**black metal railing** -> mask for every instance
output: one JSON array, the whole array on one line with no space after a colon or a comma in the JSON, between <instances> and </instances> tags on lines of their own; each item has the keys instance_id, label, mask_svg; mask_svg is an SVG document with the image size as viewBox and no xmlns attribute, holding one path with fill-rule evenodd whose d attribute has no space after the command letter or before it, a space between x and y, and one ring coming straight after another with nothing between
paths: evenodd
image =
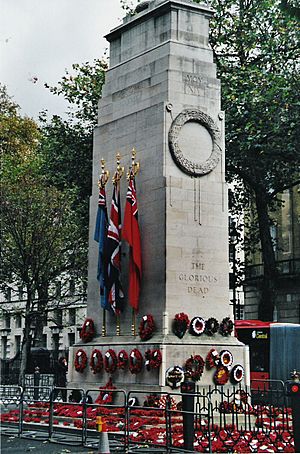
<instances>
[{"instance_id":1,"label":"black metal railing","mask_svg":"<svg viewBox=\"0 0 300 454\"><path fill-rule=\"evenodd\" d=\"M158 452L175 453L186 452L184 445L184 421L187 414L192 415L194 450L201 452L251 452L257 452L260 444L269 445L275 452L285 450L290 453L293 448L293 435L291 411L284 396L284 388L280 382L265 381L262 389L256 382L253 390L241 386L200 388L190 395L194 400L194 411L187 411L183 404L184 393L177 392L158 392L147 396L147 391L143 390L126 392L119 389L74 389L29 386L23 388L14 386L0 386L0 402L3 407L1 429L5 434L51 441L49 442L97 448L100 435L97 431L97 417L101 416L105 420L111 452ZM264 393L263 400L257 401L259 393Z\"/></svg>"}]
</instances>

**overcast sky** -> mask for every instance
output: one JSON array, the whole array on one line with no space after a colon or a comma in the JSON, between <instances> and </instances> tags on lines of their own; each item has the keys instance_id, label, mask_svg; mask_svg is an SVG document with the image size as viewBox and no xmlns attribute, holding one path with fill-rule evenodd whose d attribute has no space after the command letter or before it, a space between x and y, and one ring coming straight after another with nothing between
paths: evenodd
<instances>
[{"instance_id":1,"label":"overcast sky","mask_svg":"<svg viewBox=\"0 0 300 454\"><path fill-rule=\"evenodd\" d=\"M94 58L102 58L108 42L102 37L113 28L119 25L124 14L120 4L120 0L0 0L0 81L6 85L9 93L22 108L22 113L36 118L41 110L48 109L50 114L61 114L66 108L65 102L59 97L53 95L42 86L46 82L53 86L63 76L65 68L71 68L72 63L92 62Z\"/></svg>"}]
</instances>

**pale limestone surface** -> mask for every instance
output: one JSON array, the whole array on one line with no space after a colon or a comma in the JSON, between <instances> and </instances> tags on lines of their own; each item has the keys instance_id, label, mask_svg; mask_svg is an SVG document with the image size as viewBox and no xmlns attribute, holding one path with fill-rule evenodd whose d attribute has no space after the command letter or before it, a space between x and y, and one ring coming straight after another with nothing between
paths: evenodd
<instances>
[{"instance_id":1,"label":"pale limestone surface","mask_svg":"<svg viewBox=\"0 0 300 454\"><path fill-rule=\"evenodd\" d=\"M213 55L208 43L209 22L212 12L206 5L200 5L184 0L155 0L148 8L132 18L128 18L107 36L110 46L110 66L99 107L99 122L94 137L93 190L90 206L90 225L88 315L95 320L97 331L100 336L102 325L102 311L99 304L99 290L96 274L98 251L93 237L98 196L97 182L99 175L100 158L105 157L109 171L114 173L116 152L120 151L123 165L128 169L131 161L131 149L135 146L141 169L136 179L142 244L143 275L138 322L144 314L151 313L155 319L158 331L148 343L140 343L139 336L131 337L132 313L127 301L121 319L121 336L116 336L116 322L113 316L107 315L107 337L95 339L94 345L104 352L111 346L118 352L125 344L128 354L135 345L143 351L154 346L163 350L163 365L160 371L144 372L136 377L120 371L112 380L120 386L164 386L164 371L175 364L182 365L191 354L201 354L204 358L213 345L220 351L228 346L234 356L234 363L247 364L247 350L233 337L227 338L217 335L213 337L203 336L196 338L187 333L181 341L172 334L171 325L175 314L184 311L191 318L198 315L204 318L215 317L220 321L227 316L233 317L229 300L229 291L227 187L225 181L224 137L224 116L220 106L220 83L217 78ZM173 121L182 110L195 108L210 116L219 131L220 158L216 167L208 174L195 178L182 171L175 163L169 149L168 134ZM212 145L206 129L197 122L184 125L179 134L179 144L187 158L205 162ZM107 383L106 372L97 378L87 370L82 376L72 370L69 377L70 382ZM127 287L128 247L123 244L122 271L125 292ZM121 184L122 211L124 209L127 181L124 177ZM212 372L205 371L201 384L212 384ZM113 185L107 184L107 197L109 209ZM94 347L90 344L84 348L90 353Z\"/></svg>"}]
</instances>

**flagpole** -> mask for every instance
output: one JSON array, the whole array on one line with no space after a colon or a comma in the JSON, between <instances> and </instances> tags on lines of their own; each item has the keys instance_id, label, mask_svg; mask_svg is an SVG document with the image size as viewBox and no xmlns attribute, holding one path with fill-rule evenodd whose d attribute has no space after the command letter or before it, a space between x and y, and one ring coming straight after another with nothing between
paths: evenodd
<instances>
[{"instance_id":1,"label":"flagpole","mask_svg":"<svg viewBox=\"0 0 300 454\"><path fill-rule=\"evenodd\" d=\"M121 332L120 327L120 318L119 314L117 315L116 316L116 335L119 336L120 336Z\"/></svg>"},{"instance_id":2,"label":"flagpole","mask_svg":"<svg viewBox=\"0 0 300 454\"><path fill-rule=\"evenodd\" d=\"M106 165L104 158L102 158L101 161L101 174L99 178L98 184L99 190L104 189L105 189L105 186L109 179L109 175L110 175L109 171L105 169L105 163ZM102 330L101 334L103 338L104 337L106 336L106 310L107 309L103 308L102 325Z\"/></svg>"},{"instance_id":3,"label":"flagpole","mask_svg":"<svg viewBox=\"0 0 300 454\"><path fill-rule=\"evenodd\" d=\"M132 326L131 328L132 336L136 336L136 314L134 308L132 310Z\"/></svg>"},{"instance_id":4,"label":"flagpole","mask_svg":"<svg viewBox=\"0 0 300 454\"><path fill-rule=\"evenodd\" d=\"M127 177L128 181L133 180L134 180L140 169L140 163L135 161L136 155L136 151L134 147L132 150L132 160L131 167L127 173ZM136 312L134 308L132 310L132 321L131 330L132 336L136 337Z\"/></svg>"},{"instance_id":5,"label":"flagpole","mask_svg":"<svg viewBox=\"0 0 300 454\"><path fill-rule=\"evenodd\" d=\"M102 325L102 337L105 337L106 335L106 311L107 310L103 309Z\"/></svg>"},{"instance_id":6,"label":"flagpole","mask_svg":"<svg viewBox=\"0 0 300 454\"><path fill-rule=\"evenodd\" d=\"M118 152L116 156L117 168L113 177L113 183L116 188L119 184L120 186L120 181L124 173L124 167L122 166L120 166L120 162L121 156L119 152ZM121 331L120 326L120 316L118 312L116 315L116 335L119 336L120 336Z\"/></svg>"}]
</instances>

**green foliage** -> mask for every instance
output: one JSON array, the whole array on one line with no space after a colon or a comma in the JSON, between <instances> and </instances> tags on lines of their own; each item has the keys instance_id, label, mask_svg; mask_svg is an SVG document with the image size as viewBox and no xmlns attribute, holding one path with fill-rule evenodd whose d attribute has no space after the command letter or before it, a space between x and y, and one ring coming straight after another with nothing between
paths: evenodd
<instances>
[{"instance_id":1,"label":"green foliage","mask_svg":"<svg viewBox=\"0 0 300 454\"><path fill-rule=\"evenodd\" d=\"M88 215L89 199L91 192L92 168L92 134L79 124L64 120L55 115L50 122L42 121L42 136L39 151L43 159L42 171L48 183L63 191L73 188L77 195L74 208L78 215L82 231L82 237L87 243L88 235Z\"/></svg>"},{"instance_id":2,"label":"green foliage","mask_svg":"<svg viewBox=\"0 0 300 454\"><path fill-rule=\"evenodd\" d=\"M97 108L99 100L101 97L102 89L105 79L105 72L107 68L107 62L104 60L95 59L92 65L88 62L81 64L72 64L72 72L66 71L66 73L56 87L51 87L45 83L45 87L50 89L53 94L62 95L71 105L76 106L76 110L73 113L74 117L82 122L81 124L88 129L91 128L97 124Z\"/></svg>"}]
</instances>

